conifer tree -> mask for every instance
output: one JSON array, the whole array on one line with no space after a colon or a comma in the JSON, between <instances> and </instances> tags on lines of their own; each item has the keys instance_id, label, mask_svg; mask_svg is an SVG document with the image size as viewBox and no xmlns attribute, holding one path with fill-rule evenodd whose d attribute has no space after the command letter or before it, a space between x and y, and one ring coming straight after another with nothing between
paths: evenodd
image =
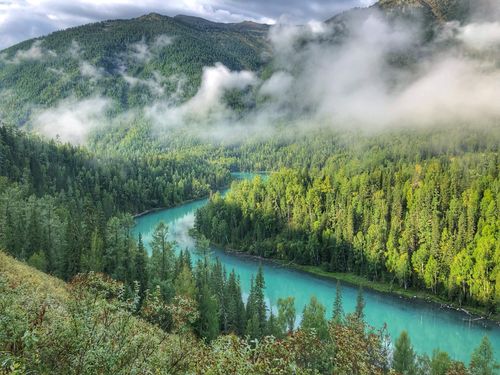
<instances>
[{"instance_id":1,"label":"conifer tree","mask_svg":"<svg viewBox=\"0 0 500 375\"><path fill-rule=\"evenodd\" d=\"M135 280L139 282L139 288L141 299L145 297L145 292L148 288L148 279L149 281L147 266L148 259L147 254L142 240L142 236L143 235L139 234L136 253L135 258Z\"/></svg>"},{"instance_id":2,"label":"conifer tree","mask_svg":"<svg viewBox=\"0 0 500 375\"><path fill-rule=\"evenodd\" d=\"M364 295L362 287L359 287L356 302L355 317L361 322L365 321L364 320L364 312L365 304Z\"/></svg>"},{"instance_id":3,"label":"conifer tree","mask_svg":"<svg viewBox=\"0 0 500 375\"><path fill-rule=\"evenodd\" d=\"M204 338L209 342L213 340L218 336L219 332L218 310L216 298L212 294L208 284L202 284L199 290L198 305L199 313L199 317L197 326L199 335Z\"/></svg>"},{"instance_id":4,"label":"conifer tree","mask_svg":"<svg viewBox=\"0 0 500 375\"><path fill-rule=\"evenodd\" d=\"M403 375L412 375L416 374L415 362L416 358L410 339L407 332L403 331L398 338L395 343L393 358L393 366L394 370Z\"/></svg>"},{"instance_id":5,"label":"conifer tree","mask_svg":"<svg viewBox=\"0 0 500 375\"><path fill-rule=\"evenodd\" d=\"M301 329L309 331L315 331L319 338L323 340L327 339L328 335L328 324L325 316L326 310L324 306L319 302L315 296L312 296L308 305L304 308L302 316Z\"/></svg>"},{"instance_id":6,"label":"conifer tree","mask_svg":"<svg viewBox=\"0 0 500 375\"><path fill-rule=\"evenodd\" d=\"M332 321L336 324L341 324L343 320L344 314L342 300L342 295L341 286L339 281L337 281L336 290L336 295L333 307Z\"/></svg>"},{"instance_id":7,"label":"conifer tree","mask_svg":"<svg viewBox=\"0 0 500 375\"><path fill-rule=\"evenodd\" d=\"M490 341L487 336L484 336L478 348L476 348L472 354L469 368L471 375L492 375L497 374L497 370L500 370L500 365L495 359L494 352Z\"/></svg>"},{"instance_id":8,"label":"conifer tree","mask_svg":"<svg viewBox=\"0 0 500 375\"><path fill-rule=\"evenodd\" d=\"M246 314L245 307L243 302L240 284L234 270L231 271L226 285L225 292L227 303L226 312L227 310L227 325L226 332L233 332L240 335L243 335L245 330L246 320L245 316Z\"/></svg>"},{"instance_id":9,"label":"conifer tree","mask_svg":"<svg viewBox=\"0 0 500 375\"><path fill-rule=\"evenodd\" d=\"M168 234L168 226L162 221L160 221L154 230L152 237L151 246L153 250L157 252L160 256L160 267L159 271L161 280L166 280L168 277L168 273L173 270L173 259L172 244L167 240Z\"/></svg>"},{"instance_id":10,"label":"conifer tree","mask_svg":"<svg viewBox=\"0 0 500 375\"><path fill-rule=\"evenodd\" d=\"M254 301L255 311L259 320L260 332L264 332L266 327L267 319L267 310L264 293L265 285L264 275L262 265L260 265L255 279L254 292Z\"/></svg>"}]
</instances>

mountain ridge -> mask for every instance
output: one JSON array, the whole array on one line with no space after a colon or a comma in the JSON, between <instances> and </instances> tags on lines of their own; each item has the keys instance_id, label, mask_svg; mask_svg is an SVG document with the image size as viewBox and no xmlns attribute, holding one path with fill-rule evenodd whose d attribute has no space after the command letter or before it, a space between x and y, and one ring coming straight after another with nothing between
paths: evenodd
<instances>
[{"instance_id":1,"label":"mountain ridge","mask_svg":"<svg viewBox=\"0 0 500 375\"><path fill-rule=\"evenodd\" d=\"M132 108L142 107L158 99L172 100L181 102L195 95L200 86L204 68L220 63L232 71L252 71L258 76L272 70L272 47L268 37L270 25L246 21L235 23L220 23L193 16L179 14L173 17L152 12L133 19L101 21L54 32L48 35L19 43L0 52L0 115L4 121L19 126L27 124L36 112L56 105L63 100L103 97L111 99L113 103L110 114L120 113ZM340 36L346 28L346 24L349 19L361 20L378 10L392 18L410 18L426 25L422 28L425 39L433 34L436 23L466 19L470 13L471 0L381 0L371 7L352 9L328 19L326 23L339 25Z\"/></svg>"},{"instance_id":2,"label":"mountain ridge","mask_svg":"<svg viewBox=\"0 0 500 375\"><path fill-rule=\"evenodd\" d=\"M265 63L263 56L270 51L267 39L267 26L244 23L234 24L223 24L206 21L200 29L200 19L183 16L172 17L155 14L149 14L134 19L102 21L54 32L46 36L25 41L1 51L0 56L0 114L5 121L22 126L37 108L46 108L54 105L60 100L72 97L81 98L96 96L111 97L117 104L116 110L120 111L142 105L159 96L168 97L175 93L180 99L193 96L200 84L203 68L220 62L231 70L244 70L259 71ZM182 82L183 86L179 93L179 86ZM175 81L168 77L176 77Z\"/></svg>"}]
</instances>

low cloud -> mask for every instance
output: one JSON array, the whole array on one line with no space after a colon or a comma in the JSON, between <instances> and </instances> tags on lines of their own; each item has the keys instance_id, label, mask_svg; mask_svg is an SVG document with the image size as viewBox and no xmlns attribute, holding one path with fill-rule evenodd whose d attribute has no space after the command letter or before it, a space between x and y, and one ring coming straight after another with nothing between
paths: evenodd
<instances>
[{"instance_id":1,"label":"low cloud","mask_svg":"<svg viewBox=\"0 0 500 375\"><path fill-rule=\"evenodd\" d=\"M100 79L105 75L105 71L103 68L99 67L99 68L91 64L87 61L82 61L80 64L80 72L82 76L89 78L94 81L96 81Z\"/></svg>"},{"instance_id":2,"label":"low cloud","mask_svg":"<svg viewBox=\"0 0 500 375\"><path fill-rule=\"evenodd\" d=\"M137 86L144 86L148 88L152 94L156 95L157 97L161 96L166 92L162 84L166 80L157 72L153 72L152 78L146 79L137 78L126 74L126 73L122 72L122 76L125 81L132 87Z\"/></svg>"},{"instance_id":3,"label":"low cloud","mask_svg":"<svg viewBox=\"0 0 500 375\"><path fill-rule=\"evenodd\" d=\"M33 42L29 49L25 50L18 50L14 56L14 60L19 61L17 62L24 60L39 60L43 58L44 56L44 52L41 47L41 41L39 40L34 42Z\"/></svg>"},{"instance_id":4,"label":"low cloud","mask_svg":"<svg viewBox=\"0 0 500 375\"><path fill-rule=\"evenodd\" d=\"M170 101L158 101L145 109L146 117L152 119L158 132L174 128L195 137L226 142L240 142L249 137L260 138L283 133L283 129L292 134L303 134L315 128L324 127L341 129L352 128L374 131L391 127L408 127L474 124L481 125L500 119L500 71L495 59L485 59L481 54L469 53L472 43L476 52L492 48L495 44L494 34L488 32L489 40L481 35L492 24L478 23L462 26L456 24L444 25L436 30L435 42L423 43L419 38L419 26L413 23L388 23L382 15L373 10L367 17L344 26L341 35L335 25L309 23L303 26L293 26L282 23L272 28L269 36L273 49L273 65L275 72L262 82L250 71L235 72L220 64L204 69L200 88L194 97L180 105ZM257 97L257 105L251 105L242 112L236 111L225 105L225 93L234 89L240 91L252 87L249 93Z\"/></svg>"},{"instance_id":5,"label":"low cloud","mask_svg":"<svg viewBox=\"0 0 500 375\"><path fill-rule=\"evenodd\" d=\"M146 62L150 60L152 56L152 54L149 49L148 45L145 43L144 38L141 41L130 45L129 48L129 56L133 59L139 62Z\"/></svg>"},{"instance_id":6,"label":"low cloud","mask_svg":"<svg viewBox=\"0 0 500 375\"><path fill-rule=\"evenodd\" d=\"M500 119L500 71L495 59L488 59L481 55L467 53L467 48L482 51L498 47L497 23L476 23L463 26L454 25L452 34L437 30L436 42L420 44L418 25L405 23L388 23L382 15L374 11L360 22L347 25L349 31L347 37L338 35L334 26L322 27L278 25L271 30L270 37L274 50L276 72L261 86L260 93L274 97L287 104L279 108L282 119L286 119L292 127L298 124L297 120L306 116L311 124L341 128L354 126L370 130L387 127L416 126L439 126L443 124L476 124ZM262 111L276 110L275 106L268 104L261 108Z\"/></svg>"},{"instance_id":7,"label":"low cloud","mask_svg":"<svg viewBox=\"0 0 500 375\"><path fill-rule=\"evenodd\" d=\"M82 100L78 100L74 98L67 99L60 102L53 108L40 111L35 117L33 122L35 130L47 137L75 144L80 144L84 142L91 131L102 125L105 118L105 112L111 107L111 100L99 97L95 97Z\"/></svg>"},{"instance_id":8,"label":"low cloud","mask_svg":"<svg viewBox=\"0 0 500 375\"><path fill-rule=\"evenodd\" d=\"M265 96L269 96L275 99L279 99L279 98L284 96L283 93L287 92L292 87L293 81L293 76L287 72L279 71L271 76L268 80L266 80L260 88L260 94Z\"/></svg>"},{"instance_id":9,"label":"low cloud","mask_svg":"<svg viewBox=\"0 0 500 375\"><path fill-rule=\"evenodd\" d=\"M3 61L9 64L18 64L27 61L33 61L45 59L51 57L56 57L57 55L54 51L46 49L42 47L42 40L37 40L32 43L28 49L21 49L17 50L13 57L9 60L6 56L6 54L2 54Z\"/></svg>"},{"instance_id":10,"label":"low cloud","mask_svg":"<svg viewBox=\"0 0 500 375\"><path fill-rule=\"evenodd\" d=\"M170 45L174 42L174 38L164 34L162 34L155 38L155 40L153 43L153 48L157 50L159 50L164 48Z\"/></svg>"},{"instance_id":11,"label":"low cloud","mask_svg":"<svg viewBox=\"0 0 500 375\"><path fill-rule=\"evenodd\" d=\"M155 38L150 47L146 42L144 37L140 41L132 44L127 48L129 49L128 54L125 54L125 57L131 58L137 62L142 63L149 62L159 51L173 43L174 39L168 35L162 34Z\"/></svg>"},{"instance_id":12,"label":"low cloud","mask_svg":"<svg viewBox=\"0 0 500 375\"><path fill-rule=\"evenodd\" d=\"M238 116L230 109L226 105L223 100L224 94L231 90L240 91L258 84L259 80L253 72L247 71L232 71L222 64L218 63L212 67L205 67L202 76L202 81L197 93L190 99L180 105L173 100L158 101L145 109L145 116L153 122L154 129L158 134L171 129L180 129L187 132L194 131L196 137L217 137L217 132L221 135L231 129L226 126L230 123L238 127Z\"/></svg>"},{"instance_id":13,"label":"low cloud","mask_svg":"<svg viewBox=\"0 0 500 375\"><path fill-rule=\"evenodd\" d=\"M500 48L500 22L486 22L484 23L472 23L460 28L458 38L464 42L468 47L476 49Z\"/></svg>"},{"instance_id":14,"label":"low cloud","mask_svg":"<svg viewBox=\"0 0 500 375\"><path fill-rule=\"evenodd\" d=\"M213 110L219 110L221 105L221 98L226 91L234 89L241 90L258 82L256 75L252 72L248 71L238 71L240 72L231 71L221 63L217 63L214 67L205 67L203 70L201 85L196 95L186 104L195 112L203 114Z\"/></svg>"},{"instance_id":15,"label":"low cloud","mask_svg":"<svg viewBox=\"0 0 500 375\"><path fill-rule=\"evenodd\" d=\"M157 73L147 78L131 76L123 65L120 73L130 86L145 85L158 98L144 108L136 109L132 115L141 116L152 123L155 136L170 134L173 128L190 136L225 142L239 142L249 137L267 137L278 133L301 134L319 127L342 129L356 128L371 131L393 127L439 126L457 124L481 125L500 121L500 84L498 23L476 20L469 24L450 23L436 26L433 40L423 42L420 25L406 22L387 22L383 15L372 9L366 16L345 20L342 25L310 22L302 26L295 26L282 22L271 28L269 39L273 50L272 73L264 81L251 71L233 71L220 63L203 69L200 87L193 97L183 102L183 78L163 77ZM155 48L152 41L149 46L143 40L131 50L135 59L146 60ZM164 86L172 87L174 78L178 83L178 92L165 97ZM96 113L104 115L106 106L96 106L89 123L95 122ZM62 118L70 104L66 103L55 112ZM88 111L82 110L78 117L88 119ZM173 42L166 36L162 46Z\"/></svg>"},{"instance_id":16,"label":"low cloud","mask_svg":"<svg viewBox=\"0 0 500 375\"><path fill-rule=\"evenodd\" d=\"M79 62L79 69L81 76L89 79L94 82L95 82L103 78L107 74L104 68L96 66L83 58L82 56L84 51L82 49L80 45L77 41L73 40L67 52L68 55Z\"/></svg>"},{"instance_id":17,"label":"low cloud","mask_svg":"<svg viewBox=\"0 0 500 375\"><path fill-rule=\"evenodd\" d=\"M149 78L139 77L134 76L128 72L128 66L142 65L148 62L156 56L157 56L160 51L173 43L174 38L168 36L168 35L163 34L156 37L149 46L144 37L139 41L128 46L127 52L122 53L117 56L116 60L118 68L117 69L118 73L122 76L126 83L132 87L139 86L147 87L151 93L157 97L163 96L165 92L164 84L168 80L157 71L153 71Z\"/></svg>"}]
</instances>

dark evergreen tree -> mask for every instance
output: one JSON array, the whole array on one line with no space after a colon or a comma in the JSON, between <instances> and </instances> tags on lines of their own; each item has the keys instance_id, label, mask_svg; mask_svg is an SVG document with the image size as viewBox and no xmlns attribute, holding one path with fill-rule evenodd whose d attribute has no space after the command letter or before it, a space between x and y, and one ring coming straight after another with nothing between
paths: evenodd
<instances>
[{"instance_id":1,"label":"dark evergreen tree","mask_svg":"<svg viewBox=\"0 0 500 375\"><path fill-rule=\"evenodd\" d=\"M365 304L364 295L362 287L359 287L357 296L356 303L355 315L358 320L362 322L364 321L364 312Z\"/></svg>"},{"instance_id":2,"label":"dark evergreen tree","mask_svg":"<svg viewBox=\"0 0 500 375\"><path fill-rule=\"evenodd\" d=\"M142 240L142 236L140 233L139 236L137 245L137 249L135 257L135 280L139 282L139 288L141 299L144 299L145 293L149 286L148 283L149 278L148 274L147 265L148 260L147 253Z\"/></svg>"},{"instance_id":3,"label":"dark evergreen tree","mask_svg":"<svg viewBox=\"0 0 500 375\"><path fill-rule=\"evenodd\" d=\"M394 351L393 356L393 366L394 370L403 375L412 375L416 374L416 369L415 365L416 357L407 332L403 331L398 338L395 343Z\"/></svg>"},{"instance_id":4,"label":"dark evergreen tree","mask_svg":"<svg viewBox=\"0 0 500 375\"><path fill-rule=\"evenodd\" d=\"M336 290L336 295L333 306L332 321L336 324L341 324L343 320L344 314L342 300L342 295L341 286L339 281L337 281Z\"/></svg>"}]
</instances>

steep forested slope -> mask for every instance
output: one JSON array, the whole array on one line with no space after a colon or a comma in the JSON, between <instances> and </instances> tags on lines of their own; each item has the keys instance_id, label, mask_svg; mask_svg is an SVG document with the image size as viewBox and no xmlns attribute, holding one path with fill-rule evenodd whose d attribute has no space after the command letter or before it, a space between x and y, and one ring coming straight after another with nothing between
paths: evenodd
<instances>
[{"instance_id":1,"label":"steep forested slope","mask_svg":"<svg viewBox=\"0 0 500 375\"><path fill-rule=\"evenodd\" d=\"M40 269L68 279L80 271L94 269L90 264L96 260L102 265L98 268L116 276L116 258L120 258L120 262L132 262L125 254L129 245L129 231L133 224L131 214L157 207L170 206L183 201L208 195L210 191L227 184L230 180L229 170L221 163L214 161L206 152L193 150L173 152L163 155L151 155L127 160L111 159L93 155L83 148L43 141L37 137L28 135L14 128L0 126L0 245L17 258L36 262ZM103 261L105 247L113 253L111 264ZM125 278L124 274L119 272L119 278ZM118 232L124 235L119 239Z\"/></svg>"},{"instance_id":2,"label":"steep forested slope","mask_svg":"<svg viewBox=\"0 0 500 375\"><path fill-rule=\"evenodd\" d=\"M269 26L250 22L227 24L211 22L200 18L184 16L169 17L156 14L150 14L135 19L105 21L55 32L47 36L23 42L0 52L0 116L9 123L19 125L26 123L34 112L52 106L66 98L78 99L96 97L112 98L112 106L106 110L108 115L117 114L127 109L143 106L158 98L179 102L194 95L199 86L203 67L212 66L218 62L235 71L246 70L260 72L270 62L273 52L268 39ZM329 19L327 23L339 26L334 39L345 33L345 21L354 18L366 18L376 10L380 10L394 19L417 19L428 28L426 37L433 33L434 26L445 21L466 20L472 13L470 0L419 0L407 1L383 0L372 7L349 11Z\"/></svg>"},{"instance_id":3,"label":"steep forested slope","mask_svg":"<svg viewBox=\"0 0 500 375\"><path fill-rule=\"evenodd\" d=\"M270 158L264 148L255 147L251 155L264 166L288 165L294 169L281 169L265 181L243 182L234 186L225 200L217 196L197 213L196 228L214 242L256 255L293 261L302 264L318 266L333 272L353 272L371 279L398 283L403 287L425 288L450 300L461 303L478 304L495 313L500 302L500 223L499 136L498 127L488 130L471 129L462 131L455 144L447 132L419 131L364 138L352 138L348 144L332 140L335 149L328 150L328 140L318 140L315 144L287 146ZM282 158L293 153L293 161Z\"/></svg>"},{"instance_id":4,"label":"steep forested slope","mask_svg":"<svg viewBox=\"0 0 500 375\"><path fill-rule=\"evenodd\" d=\"M62 99L73 96L79 98L100 95L114 99L115 112L143 104L154 98L180 95L180 99L191 96L198 87L203 67L220 62L232 70L259 70L262 66L265 53L268 49L266 38L268 26L249 23L221 24L186 16L167 17L156 14L150 14L131 20L104 21L56 32L44 37L26 41L2 51L0 61L0 115L15 124L21 124L27 120L33 110L53 105Z\"/></svg>"}]
</instances>

